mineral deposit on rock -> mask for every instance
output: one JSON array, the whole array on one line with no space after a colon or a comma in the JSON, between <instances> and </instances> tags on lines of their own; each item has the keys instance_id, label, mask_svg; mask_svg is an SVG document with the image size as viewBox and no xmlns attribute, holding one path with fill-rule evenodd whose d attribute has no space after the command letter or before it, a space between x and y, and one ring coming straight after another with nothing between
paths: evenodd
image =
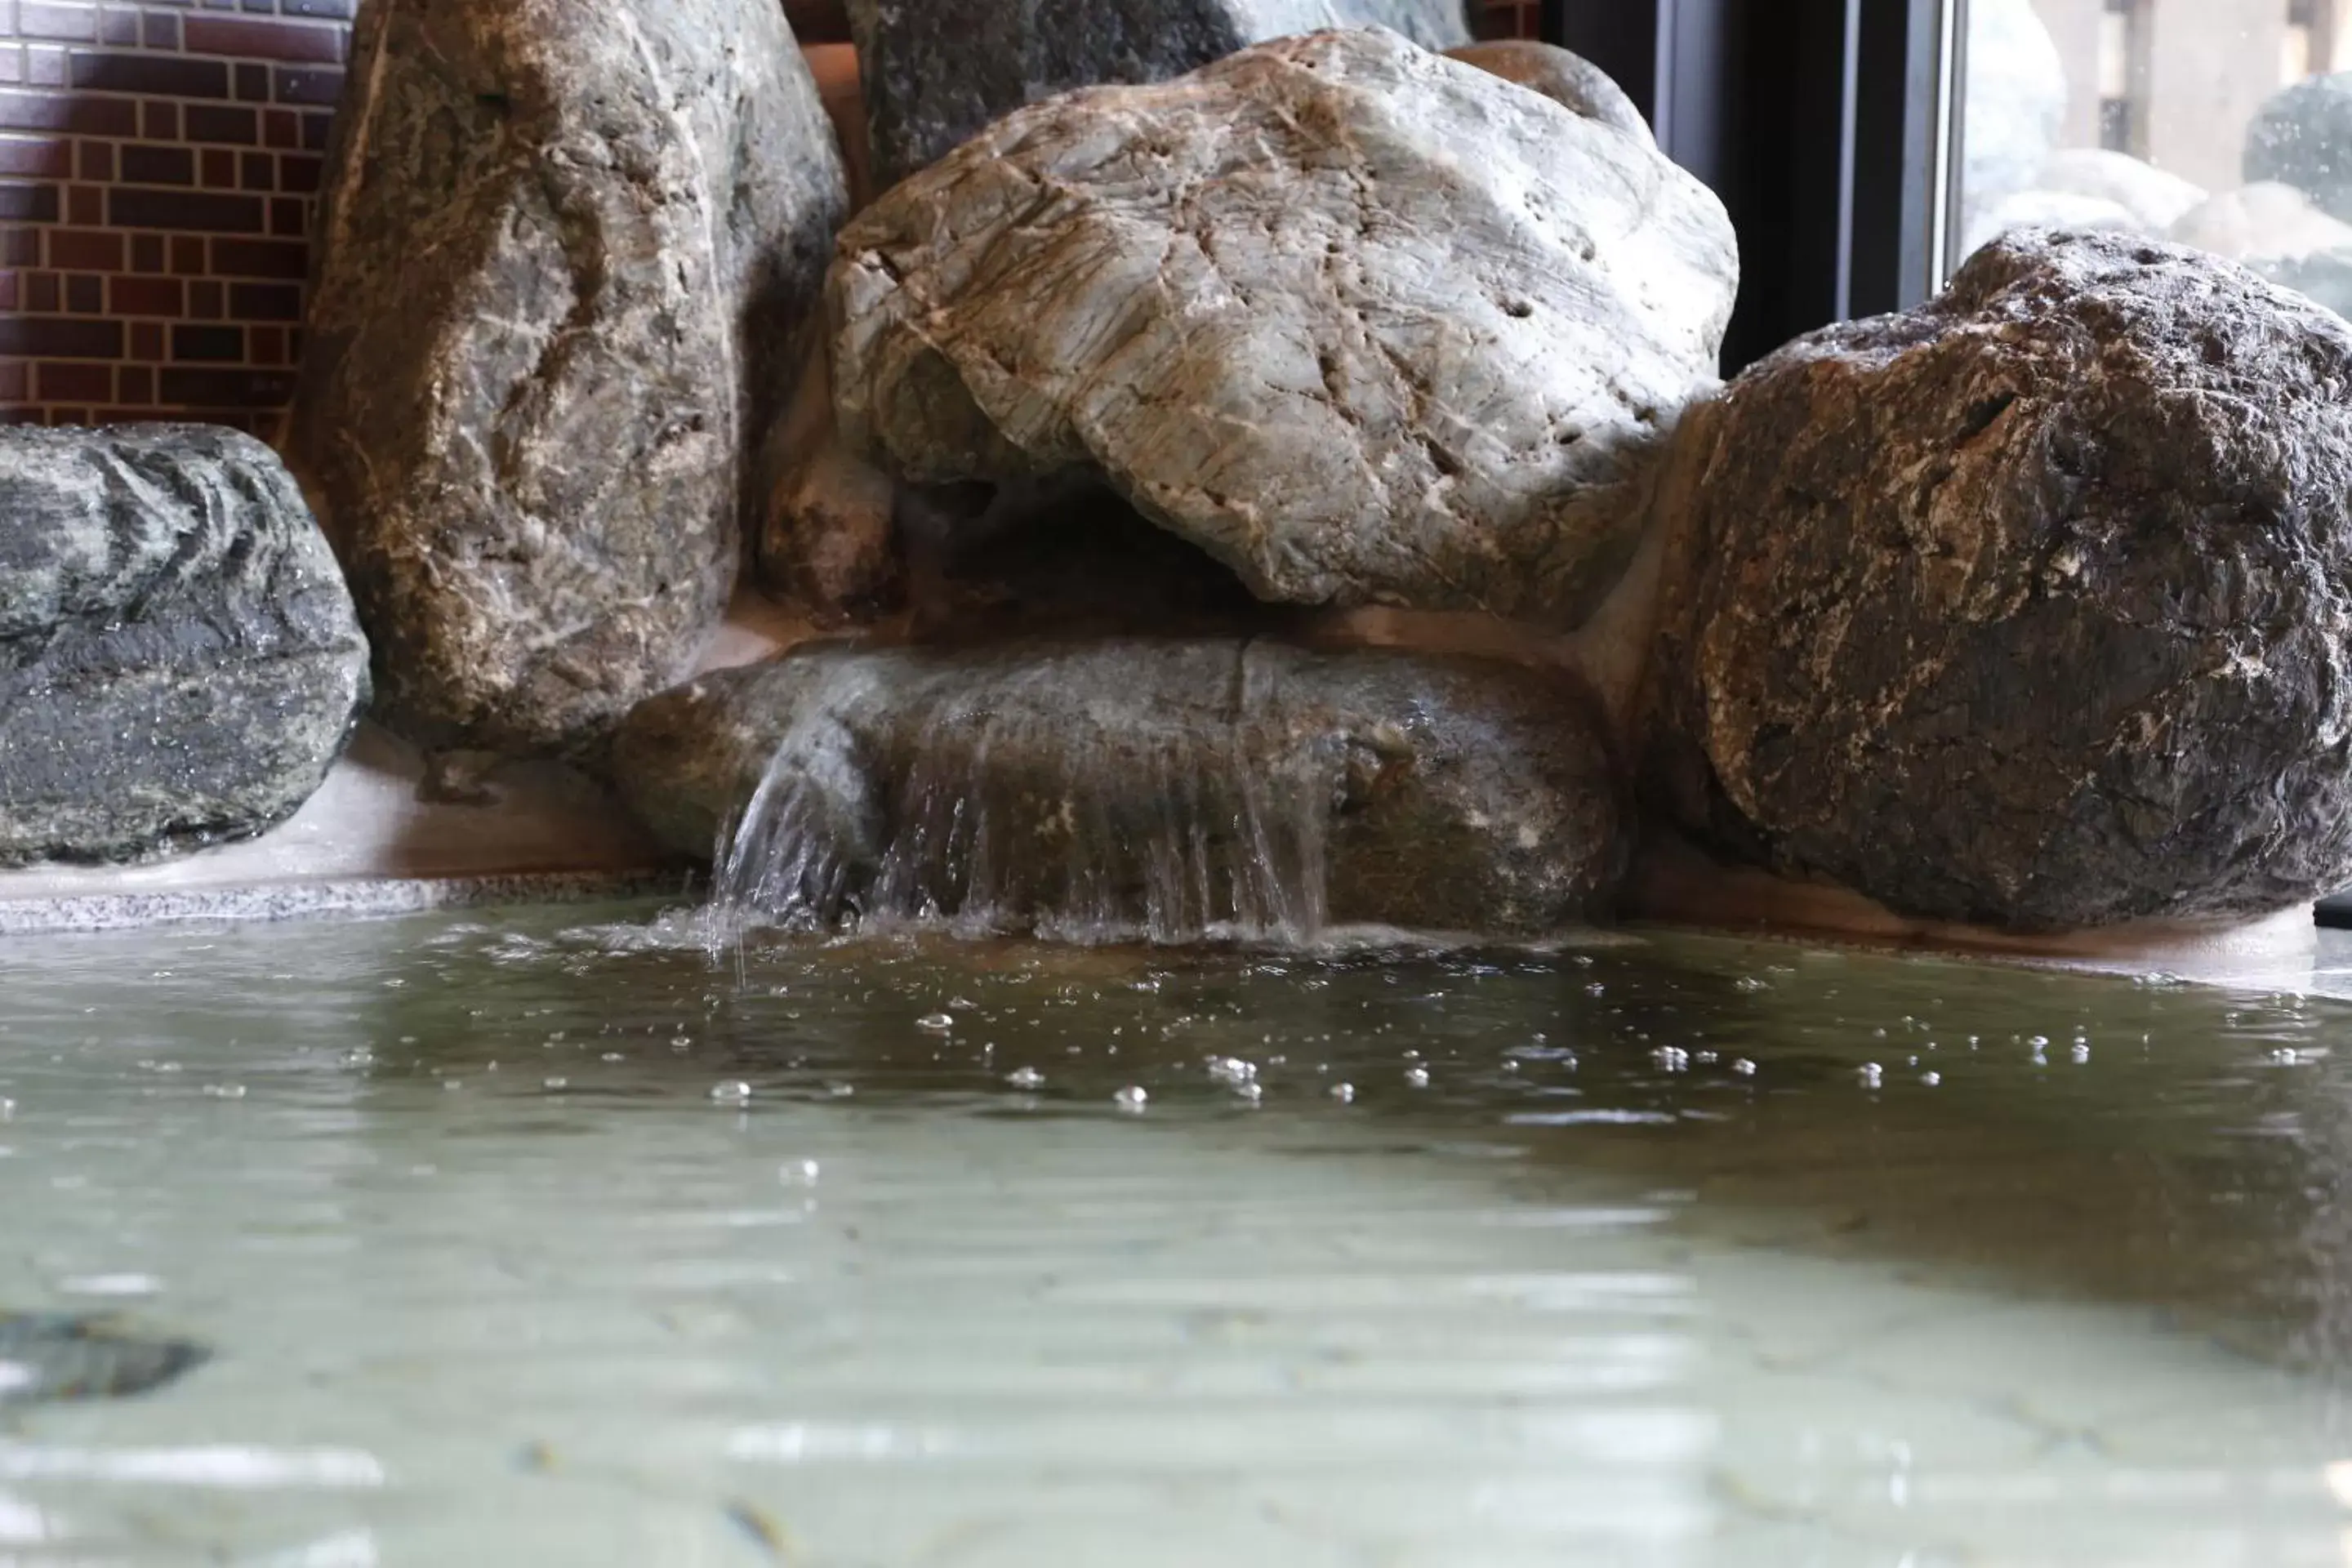
<instances>
[{"instance_id":1,"label":"mineral deposit on rock","mask_svg":"<svg viewBox=\"0 0 2352 1568\"><path fill-rule=\"evenodd\" d=\"M251 836L289 816L317 788L353 728L367 694L367 648L336 563L291 478L269 448L240 433L209 426L135 426L110 429L0 429L0 863L139 860Z\"/></svg>"},{"instance_id":2,"label":"mineral deposit on rock","mask_svg":"<svg viewBox=\"0 0 2352 1568\"><path fill-rule=\"evenodd\" d=\"M1097 469L1149 517L1216 556L1268 600L1480 609L1538 620L1579 620L1619 575L1638 535L1653 456L1685 401L1709 384L1737 284L1735 238L1719 202L1649 141L1383 31L1327 32L1254 47L1174 83L1082 91L1018 112L884 197L845 230L829 288L836 331L835 396L845 439L922 484Z\"/></svg>"},{"instance_id":3,"label":"mineral deposit on rock","mask_svg":"<svg viewBox=\"0 0 2352 1568\"><path fill-rule=\"evenodd\" d=\"M1846 885L1906 915L2045 932L2147 919L2231 919L2272 912L2352 881L2352 327L2232 264L2170 245L2116 236L2028 232L2000 239L1970 260L1947 295L1915 312L1834 327L1800 341L1742 375L1675 458L1702 468L1671 552L1646 771L1655 797L1718 852Z\"/></svg>"},{"instance_id":4,"label":"mineral deposit on rock","mask_svg":"<svg viewBox=\"0 0 2352 1568\"><path fill-rule=\"evenodd\" d=\"M375 648L381 716L425 745L515 753L569 751L597 739L635 700L677 679L718 619L735 576L745 503L763 500L771 476L756 454L790 393L845 192L834 136L775 0L667 0L656 6L580 0L416 0L365 9L331 166L291 450L349 573Z\"/></svg>"},{"instance_id":5,"label":"mineral deposit on rock","mask_svg":"<svg viewBox=\"0 0 2352 1568\"><path fill-rule=\"evenodd\" d=\"M714 673L639 707L616 737L614 765L624 794L665 842L709 857L727 824L747 824L720 858L720 892L772 913L830 921L845 914L938 915L1012 929L1139 930L1171 940L1231 922L1308 935L1325 924L1369 921L1433 929L1538 931L1606 911L1624 859L1616 778L1597 717L1581 689L1509 664L1373 651L1328 654L1246 640L1109 641L973 651L807 647L772 664Z\"/></svg>"},{"instance_id":6,"label":"mineral deposit on rock","mask_svg":"<svg viewBox=\"0 0 2352 1568\"><path fill-rule=\"evenodd\" d=\"M1013 110L1074 88L1159 81L1176 77L1255 43L1324 28L1385 26L1439 50L1470 42L1462 0L849 0L850 19L859 53L878 182L884 188L923 168Z\"/></svg>"}]
</instances>

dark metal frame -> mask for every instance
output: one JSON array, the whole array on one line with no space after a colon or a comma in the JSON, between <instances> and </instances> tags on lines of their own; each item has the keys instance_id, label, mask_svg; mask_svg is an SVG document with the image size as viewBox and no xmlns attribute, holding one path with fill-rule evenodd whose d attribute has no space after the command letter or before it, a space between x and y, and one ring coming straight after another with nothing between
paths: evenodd
<instances>
[{"instance_id":1,"label":"dark metal frame","mask_svg":"<svg viewBox=\"0 0 2352 1568\"><path fill-rule=\"evenodd\" d=\"M1802 332L1834 320L1902 308L1922 300L1941 281L1939 252L1950 206L1948 171L1957 166L1949 101L1965 0L1544 0L1543 34L1611 70L1649 116L1667 153L1721 195L1741 236L1744 285L1724 354L1729 373Z\"/></svg>"}]
</instances>

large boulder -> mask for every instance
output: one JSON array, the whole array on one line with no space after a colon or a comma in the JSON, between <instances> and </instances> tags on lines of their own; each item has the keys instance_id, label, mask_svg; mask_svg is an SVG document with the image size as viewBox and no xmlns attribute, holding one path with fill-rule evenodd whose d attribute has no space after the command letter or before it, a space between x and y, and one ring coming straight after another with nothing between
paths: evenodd
<instances>
[{"instance_id":1,"label":"large boulder","mask_svg":"<svg viewBox=\"0 0 2352 1568\"><path fill-rule=\"evenodd\" d=\"M1544 95L1580 115L1646 139L1650 134L1649 123L1625 91L1601 68L1563 47L1533 40L1501 38L1448 49L1447 55Z\"/></svg>"},{"instance_id":2,"label":"large boulder","mask_svg":"<svg viewBox=\"0 0 2352 1568\"><path fill-rule=\"evenodd\" d=\"M2305 193L2276 182L2263 182L2211 197L2177 218L2168 237L2232 258L2298 258L2319 252L2352 248L2352 227L2314 207Z\"/></svg>"},{"instance_id":3,"label":"large boulder","mask_svg":"<svg viewBox=\"0 0 2352 1568\"><path fill-rule=\"evenodd\" d=\"M765 500L770 469L757 452L791 393L845 193L833 133L775 0L668 0L656 6L576 0L421 0L365 9L331 163L291 450L348 570L376 651L380 713L392 727L429 746L517 753L566 752L593 742L637 700L680 677L718 620L733 584L745 509Z\"/></svg>"},{"instance_id":4,"label":"large boulder","mask_svg":"<svg viewBox=\"0 0 2352 1568\"><path fill-rule=\"evenodd\" d=\"M1317 653L1260 641L1108 641L971 651L805 647L775 663L713 673L637 709L616 737L613 766L625 796L673 848L721 859L721 896L788 920L938 915L990 927L1181 939L1229 924L1307 936L1328 923L1374 922L1436 929L1536 932L1606 910L1624 858L1611 752L1580 690L1513 665L1384 652Z\"/></svg>"},{"instance_id":5,"label":"large boulder","mask_svg":"<svg viewBox=\"0 0 2352 1568\"><path fill-rule=\"evenodd\" d=\"M1736 288L1736 240L1720 203L1650 141L1385 31L1328 32L1251 48L1175 83L1082 91L1018 112L885 196L845 231L831 282L836 408L845 439L913 482L1000 481L1076 468L1097 470L1147 516L1215 555L1267 600L1470 609L1559 623L1580 620L1621 574L1638 537L1651 460L1683 405L1711 380Z\"/></svg>"},{"instance_id":6,"label":"large boulder","mask_svg":"<svg viewBox=\"0 0 2352 1568\"><path fill-rule=\"evenodd\" d=\"M2352 223L2352 71L2312 78L2284 89L2266 103L2249 125L2242 171L2249 183L2277 182L2303 191L2320 210L2337 219Z\"/></svg>"},{"instance_id":7,"label":"large boulder","mask_svg":"<svg viewBox=\"0 0 2352 1568\"><path fill-rule=\"evenodd\" d=\"M2237 266L2182 247L2116 236L2026 232L2000 239L1967 264L1947 294L1915 312L1832 327L1801 340L1740 376L1719 404L1689 421L1677 459L1696 496L1671 542L1660 647L1652 671L1647 775L1654 798L1718 853L1854 889L1908 916L2045 933L2146 919L2228 920L2273 912L2352 882L2352 327Z\"/></svg>"},{"instance_id":8,"label":"large boulder","mask_svg":"<svg viewBox=\"0 0 2352 1568\"><path fill-rule=\"evenodd\" d=\"M860 59L878 186L884 189L932 163L1013 110L1077 87L1165 81L1255 43L1323 28L1385 26L1438 50L1470 42L1462 0L848 0L849 16Z\"/></svg>"},{"instance_id":9,"label":"large boulder","mask_svg":"<svg viewBox=\"0 0 2352 1568\"><path fill-rule=\"evenodd\" d=\"M251 836L289 816L317 788L352 730L367 695L367 648L337 565L291 478L269 448L237 432L212 426L137 426L107 430L0 428L0 866L43 860L135 861Z\"/></svg>"},{"instance_id":10,"label":"large boulder","mask_svg":"<svg viewBox=\"0 0 2352 1568\"><path fill-rule=\"evenodd\" d=\"M2004 198L2032 189L2059 142L2070 93L2063 58L2032 0L1969 0L1965 113L1966 128L1962 192L1972 230Z\"/></svg>"}]
</instances>

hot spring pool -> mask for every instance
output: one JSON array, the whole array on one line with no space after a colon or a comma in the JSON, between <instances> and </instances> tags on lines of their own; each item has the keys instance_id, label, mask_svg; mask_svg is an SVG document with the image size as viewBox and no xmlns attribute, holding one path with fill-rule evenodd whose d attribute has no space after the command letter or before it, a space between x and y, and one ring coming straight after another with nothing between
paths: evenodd
<instances>
[{"instance_id":1,"label":"hot spring pool","mask_svg":"<svg viewBox=\"0 0 2352 1568\"><path fill-rule=\"evenodd\" d=\"M714 960L633 907L12 941L0 960L0 1310L120 1313L124 1331L199 1341L212 1359L137 1397L0 1404L0 1563L17 1564L1111 1565L2284 1565L2352 1561L2352 1003L1803 947L1649 933L1553 953L1310 959L887 940L753 942Z\"/></svg>"}]
</instances>

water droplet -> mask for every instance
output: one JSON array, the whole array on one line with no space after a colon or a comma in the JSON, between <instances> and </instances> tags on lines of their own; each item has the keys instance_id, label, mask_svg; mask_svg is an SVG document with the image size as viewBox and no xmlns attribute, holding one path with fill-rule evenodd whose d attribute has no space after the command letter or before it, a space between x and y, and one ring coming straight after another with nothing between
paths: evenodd
<instances>
[{"instance_id":1,"label":"water droplet","mask_svg":"<svg viewBox=\"0 0 2352 1568\"><path fill-rule=\"evenodd\" d=\"M1220 1082L1234 1085L1249 1084L1255 1080L1258 1069L1255 1065L1242 1058L1228 1057L1212 1058L1208 1065L1209 1076Z\"/></svg>"},{"instance_id":2,"label":"water droplet","mask_svg":"<svg viewBox=\"0 0 2352 1568\"><path fill-rule=\"evenodd\" d=\"M1758 1066L1752 1059L1742 1058L1734 1060L1731 1065L1731 1069L1735 1074L1745 1077L1754 1077L1758 1070Z\"/></svg>"},{"instance_id":3,"label":"water droplet","mask_svg":"<svg viewBox=\"0 0 2352 1568\"><path fill-rule=\"evenodd\" d=\"M826 1092L829 1096L837 1099L848 1098L856 1094L855 1086L846 1082L835 1081L825 1084Z\"/></svg>"},{"instance_id":4,"label":"water droplet","mask_svg":"<svg viewBox=\"0 0 2352 1568\"><path fill-rule=\"evenodd\" d=\"M542 1087L551 1091L561 1091L568 1088L568 1079L560 1076L545 1078Z\"/></svg>"},{"instance_id":5,"label":"water droplet","mask_svg":"<svg viewBox=\"0 0 2352 1568\"><path fill-rule=\"evenodd\" d=\"M616 1051L602 1053L600 1059L605 1063L617 1063L625 1059L624 1053Z\"/></svg>"},{"instance_id":6,"label":"water droplet","mask_svg":"<svg viewBox=\"0 0 2352 1568\"><path fill-rule=\"evenodd\" d=\"M1255 1082L1250 1082L1236 1086L1235 1091L1240 1098L1248 1103L1255 1104L1261 1101L1264 1093L1262 1086Z\"/></svg>"},{"instance_id":7,"label":"water droplet","mask_svg":"<svg viewBox=\"0 0 2352 1568\"><path fill-rule=\"evenodd\" d=\"M1883 1079L1883 1068L1881 1065L1874 1062L1865 1064L1859 1069L1858 1076L1863 1086L1868 1089L1875 1089L1881 1086Z\"/></svg>"},{"instance_id":8,"label":"water droplet","mask_svg":"<svg viewBox=\"0 0 2352 1568\"><path fill-rule=\"evenodd\" d=\"M2077 1065L2088 1062L2091 1056L2091 1049L2087 1043L2078 1040L2070 1047L2070 1057L2072 1061Z\"/></svg>"},{"instance_id":9,"label":"water droplet","mask_svg":"<svg viewBox=\"0 0 2352 1568\"><path fill-rule=\"evenodd\" d=\"M1043 1072L1032 1067L1023 1067L1006 1074L1006 1081L1015 1087L1024 1089L1034 1089L1043 1086L1045 1080Z\"/></svg>"},{"instance_id":10,"label":"water droplet","mask_svg":"<svg viewBox=\"0 0 2352 1568\"><path fill-rule=\"evenodd\" d=\"M1149 1097L1147 1092L1142 1087L1130 1085L1121 1089L1113 1097L1113 1102L1120 1110L1131 1113L1140 1113L1146 1107Z\"/></svg>"},{"instance_id":11,"label":"water droplet","mask_svg":"<svg viewBox=\"0 0 2352 1568\"><path fill-rule=\"evenodd\" d=\"M1650 1053L1654 1063L1663 1070L1672 1073L1686 1071L1689 1064L1689 1054L1681 1048L1673 1047L1658 1047Z\"/></svg>"},{"instance_id":12,"label":"water droplet","mask_svg":"<svg viewBox=\"0 0 2352 1568\"><path fill-rule=\"evenodd\" d=\"M1430 1081L1430 1075L1425 1068L1415 1067L1408 1069L1404 1075L1406 1083L1412 1088L1419 1089L1427 1087Z\"/></svg>"},{"instance_id":13,"label":"water droplet","mask_svg":"<svg viewBox=\"0 0 2352 1568\"><path fill-rule=\"evenodd\" d=\"M792 1185L815 1185L820 1174L820 1163L811 1158L795 1162L788 1162L780 1168L779 1178L782 1184Z\"/></svg>"},{"instance_id":14,"label":"water droplet","mask_svg":"<svg viewBox=\"0 0 2352 1568\"><path fill-rule=\"evenodd\" d=\"M708 1097L714 1102L725 1104L741 1104L750 1101L753 1092L750 1083L739 1080L730 1080L712 1085Z\"/></svg>"},{"instance_id":15,"label":"water droplet","mask_svg":"<svg viewBox=\"0 0 2352 1568\"><path fill-rule=\"evenodd\" d=\"M1342 1082L1332 1086L1328 1092L1331 1098L1341 1103L1351 1103L1356 1096L1356 1090L1351 1083Z\"/></svg>"},{"instance_id":16,"label":"water droplet","mask_svg":"<svg viewBox=\"0 0 2352 1568\"><path fill-rule=\"evenodd\" d=\"M210 1097L231 1100L243 1099L247 1091L244 1085L233 1083L205 1085L203 1092Z\"/></svg>"},{"instance_id":17,"label":"water droplet","mask_svg":"<svg viewBox=\"0 0 2352 1568\"><path fill-rule=\"evenodd\" d=\"M943 1012L936 1012L920 1016L917 1021L917 1026L927 1031L941 1033L950 1031L954 1026L954 1020L950 1014Z\"/></svg>"},{"instance_id":18,"label":"water droplet","mask_svg":"<svg viewBox=\"0 0 2352 1568\"><path fill-rule=\"evenodd\" d=\"M1931 1088L1938 1087L1942 1081L1940 1072L1930 1070L1921 1074L1920 1081L1924 1086Z\"/></svg>"}]
</instances>

